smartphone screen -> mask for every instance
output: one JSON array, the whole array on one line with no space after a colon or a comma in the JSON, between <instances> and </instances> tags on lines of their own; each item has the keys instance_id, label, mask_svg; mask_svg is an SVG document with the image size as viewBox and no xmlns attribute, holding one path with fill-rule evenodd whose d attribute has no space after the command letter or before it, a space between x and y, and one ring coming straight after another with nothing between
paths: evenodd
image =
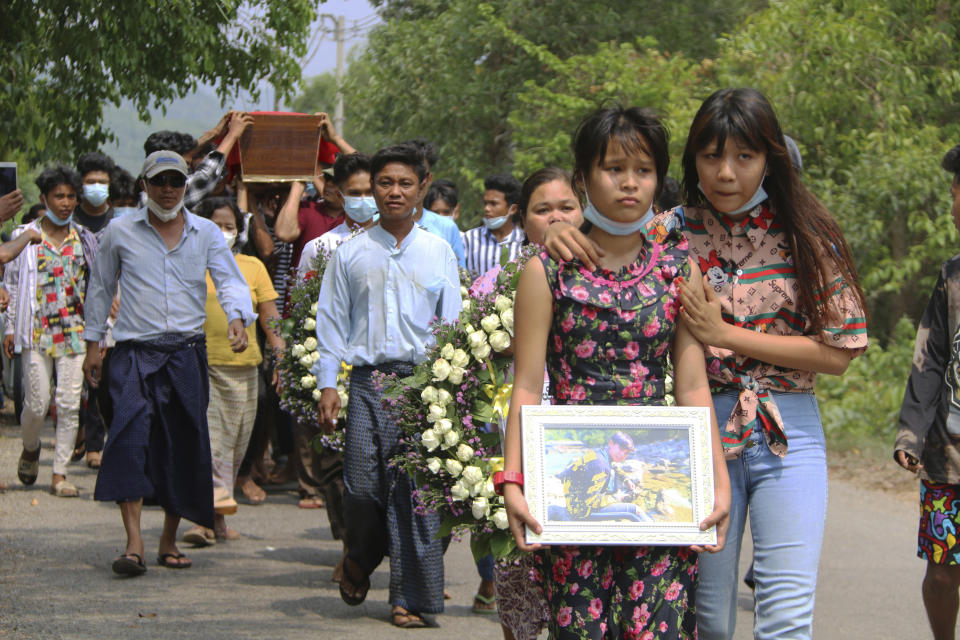
<instances>
[{"instance_id":1,"label":"smartphone screen","mask_svg":"<svg viewBox=\"0 0 960 640\"><path fill-rule=\"evenodd\" d=\"M0 197L7 195L18 188L17 166L15 162L0 162Z\"/></svg>"}]
</instances>

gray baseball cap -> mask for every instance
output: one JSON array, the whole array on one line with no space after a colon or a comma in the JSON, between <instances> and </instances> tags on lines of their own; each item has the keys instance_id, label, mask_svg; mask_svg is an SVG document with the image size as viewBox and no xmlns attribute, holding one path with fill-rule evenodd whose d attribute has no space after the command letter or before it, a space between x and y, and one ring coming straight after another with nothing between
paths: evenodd
<instances>
[{"instance_id":1,"label":"gray baseball cap","mask_svg":"<svg viewBox=\"0 0 960 640\"><path fill-rule=\"evenodd\" d=\"M164 171L175 171L180 173L185 176L189 176L189 171L186 163L182 156L173 151L165 150L161 150L152 153L145 159L141 173L146 178L150 178Z\"/></svg>"}]
</instances>

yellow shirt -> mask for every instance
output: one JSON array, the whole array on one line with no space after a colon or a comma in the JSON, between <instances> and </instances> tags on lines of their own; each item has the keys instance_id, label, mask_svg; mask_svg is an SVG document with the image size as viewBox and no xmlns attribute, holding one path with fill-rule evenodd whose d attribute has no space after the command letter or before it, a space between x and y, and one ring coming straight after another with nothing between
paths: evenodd
<instances>
[{"instance_id":1,"label":"yellow shirt","mask_svg":"<svg viewBox=\"0 0 960 640\"><path fill-rule=\"evenodd\" d=\"M256 366L263 360L257 342L255 324L246 328L248 339L248 346L242 353L234 353L231 349L227 338L228 320L217 299L214 285L209 273L206 274L207 289L205 330L209 365ZM263 302L276 300L278 296L265 267L261 261L254 257L235 253L235 259L249 287L254 310Z\"/></svg>"}]
</instances>

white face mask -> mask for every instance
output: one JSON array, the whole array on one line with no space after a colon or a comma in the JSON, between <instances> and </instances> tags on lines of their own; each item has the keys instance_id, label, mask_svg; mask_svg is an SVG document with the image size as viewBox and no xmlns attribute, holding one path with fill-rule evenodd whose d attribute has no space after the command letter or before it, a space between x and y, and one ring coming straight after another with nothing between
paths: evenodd
<instances>
[{"instance_id":1,"label":"white face mask","mask_svg":"<svg viewBox=\"0 0 960 640\"><path fill-rule=\"evenodd\" d=\"M378 213L375 199L371 196L363 196L359 197L353 196L344 196L344 208L346 215L359 224L363 224L376 217Z\"/></svg>"},{"instance_id":2,"label":"white face mask","mask_svg":"<svg viewBox=\"0 0 960 640\"><path fill-rule=\"evenodd\" d=\"M502 227L508 220L511 216L509 214L507 215L495 218L484 218L483 222L486 228L491 231L496 230Z\"/></svg>"},{"instance_id":3,"label":"white face mask","mask_svg":"<svg viewBox=\"0 0 960 640\"><path fill-rule=\"evenodd\" d=\"M148 195L147 198L147 207L157 218L163 222L169 222L176 218L177 215L183 205L183 199L180 200L173 208L169 209L164 208L156 202Z\"/></svg>"},{"instance_id":4,"label":"white face mask","mask_svg":"<svg viewBox=\"0 0 960 640\"><path fill-rule=\"evenodd\" d=\"M228 248L232 249L236 241L237 237L237 233L235 232L222 231L223 236L225 241Z\"/></svg>"},{"instance_id":5,"label":"white face mask","mask_svg":"<svg viewBox=\"0 0 960 640\"><path fill-rule=\"evenodd\" d=\"M113 210L114 211L113 218L118 218L135 213L137 211L137 207L131 207L128 206L124 207L114 207Z\"/></svg>"},{"instance_id":6,"label":"white face mask","mask_svg":"<svg viewBox=\"0 0 960 640\"><path fill-rule=\"evenodd\" d=\"M109 193L109 185L98 183L92 184L85 184L82 189L83 193L83 198L90 204L95 207L99 207L107 200Z\"/></svg>"}]
</instances>

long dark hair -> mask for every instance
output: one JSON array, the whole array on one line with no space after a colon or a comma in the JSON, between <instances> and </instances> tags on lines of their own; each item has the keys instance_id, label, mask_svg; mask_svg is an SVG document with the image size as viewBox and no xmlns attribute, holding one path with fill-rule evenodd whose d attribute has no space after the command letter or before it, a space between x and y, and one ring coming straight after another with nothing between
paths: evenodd
<instances>
[{"instance_id":1,"label":"long dark hair","mask_svg":"<svg viewBox=\"0 0 960 640\"><path fill-rule=\"evenodd\" d=\"M810 320L813 331L821 331L826 324L833 310L828 303L830 261L834 264L865 312L866 304L848 245L835 219L799 179L792 164L782 131L772 106L759 91L747 87L718 90L704 101L691 125L682 159L683 174L682 189L686 204L692 206L711 206L697 187L696 154L715 141L718 153L722 153L726 140L732 137L749 148L766 154L767 173L762 183L769 197L771 209L784 228L794 262L798 289L797 309Z\"/></svg>"}]
</instances>

